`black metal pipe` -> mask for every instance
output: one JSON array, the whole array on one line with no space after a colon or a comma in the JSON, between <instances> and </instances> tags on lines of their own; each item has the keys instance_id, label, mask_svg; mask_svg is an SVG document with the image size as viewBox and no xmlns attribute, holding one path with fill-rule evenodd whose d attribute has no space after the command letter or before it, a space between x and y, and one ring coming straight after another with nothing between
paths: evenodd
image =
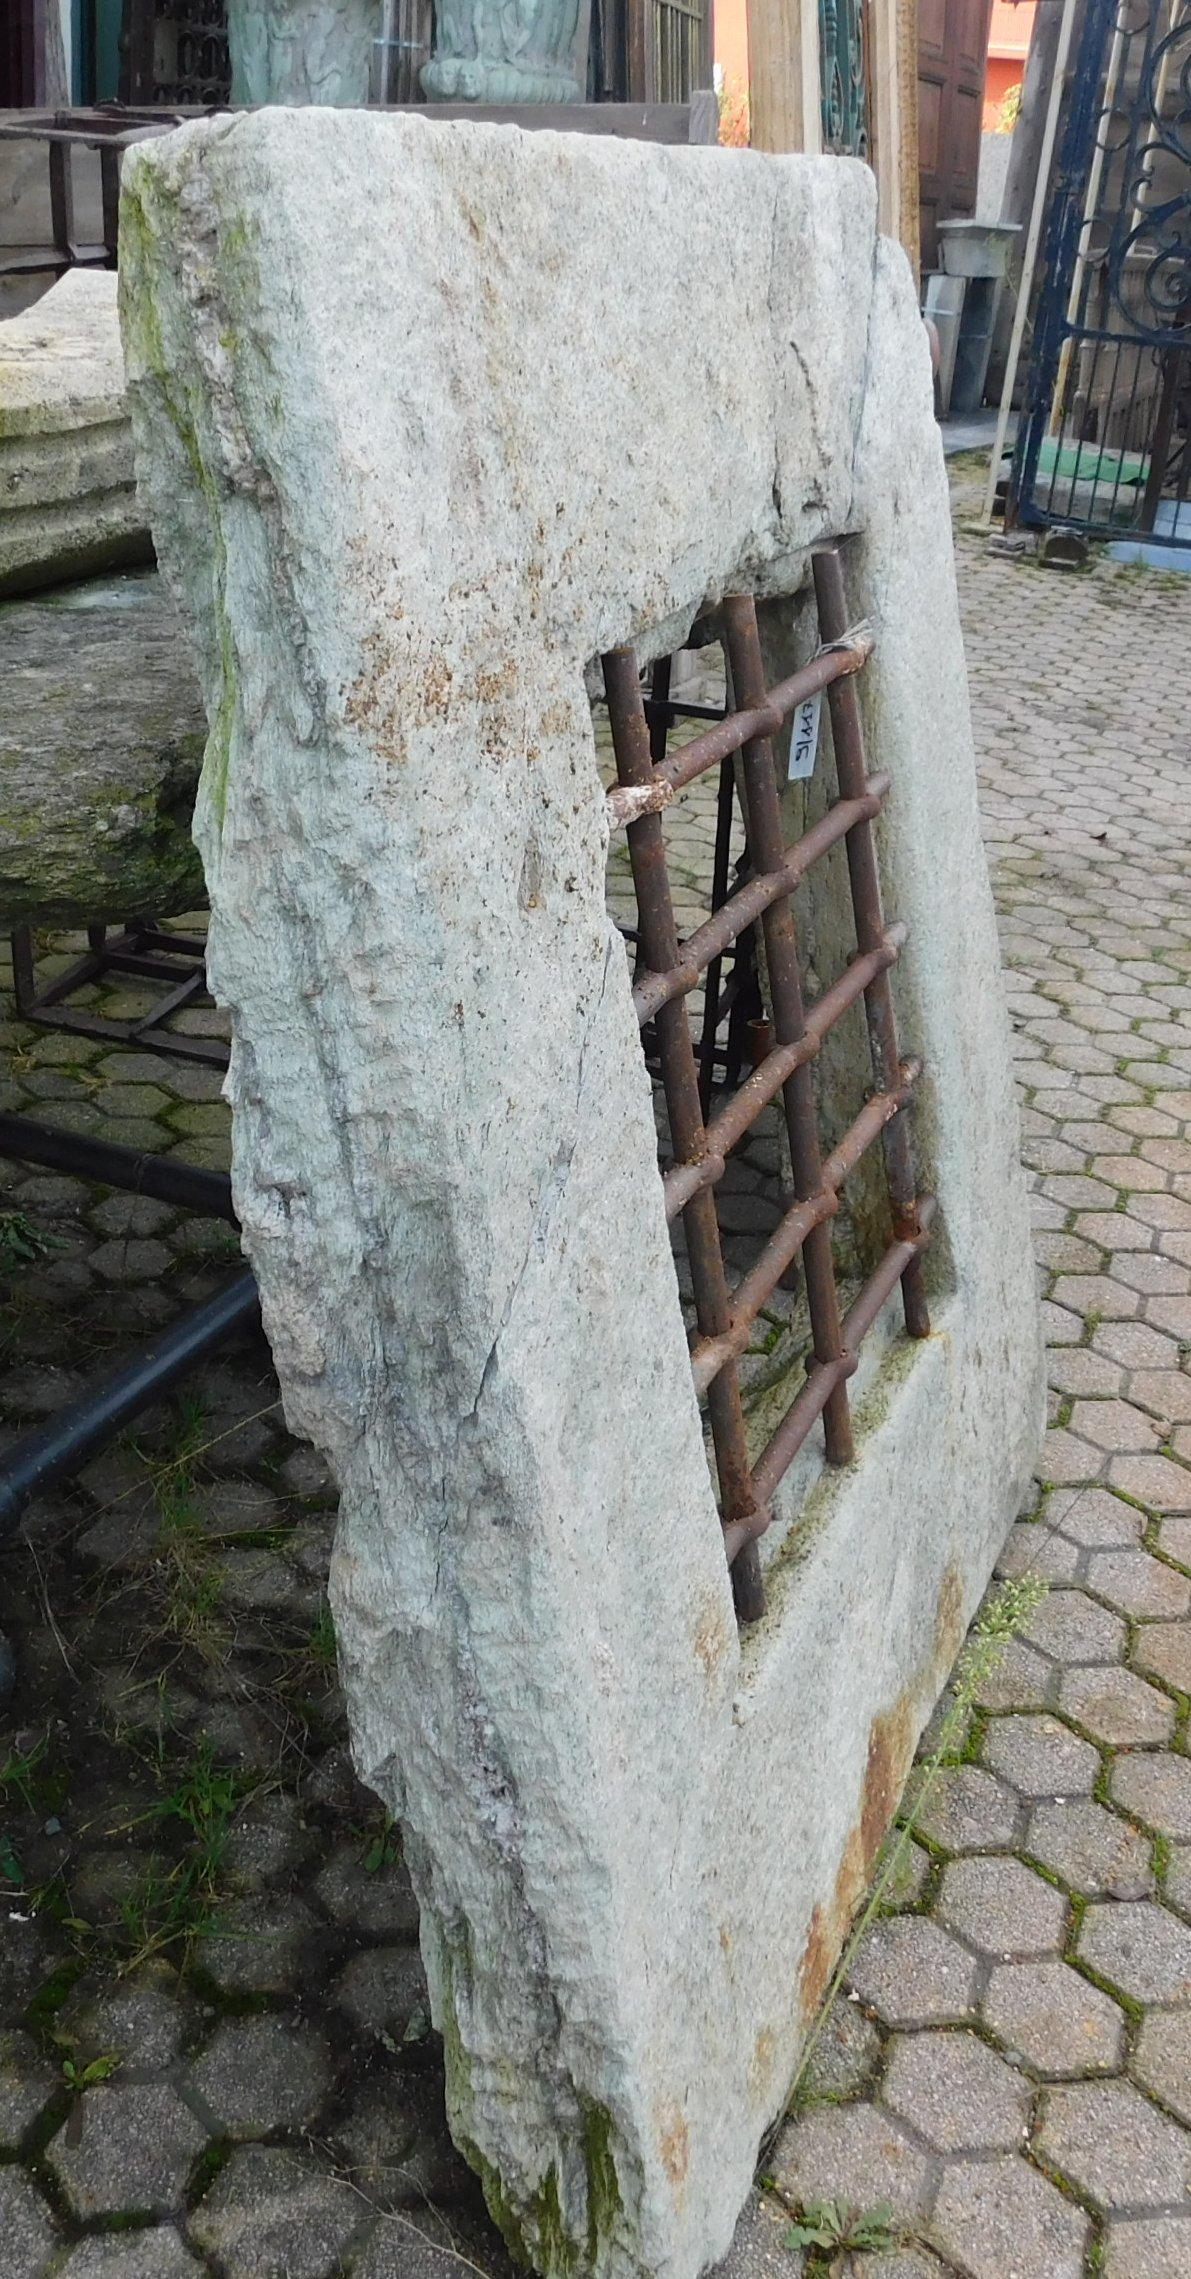
<instances>
[{"instance_id":1,"label":"black metal pipe","mask_svg":"<svg viewBox=\"0 0 1191 2279\"><path fill-rule=\"evenodd\" d=\"M152 1153L139 1152L117 1144L89 1138L15 1114L0 1113L0 1156L36 1164L50 1170L170 1203L202 1215L218 1217L236 1224L229 1179L224 1175Z\"/></svg>"},{"instance_id":2,"label":"black metal pipe","mask_svg":"<svg viewBox=\"0 0 1191 2279\"><path fill-rule=\"evenodd\" d=\"M87 1394L68 1404L48 1423L22 1435L5 1452L0 1467L0 1539L13 1531L30 1500L79 1468L101 1446L253 1316L259 1304L255 1277L246 1269L210 1300L188 1310L177 1322L148 1342L133 1362L98 1381Z\"/></svg>"}]
</instances>

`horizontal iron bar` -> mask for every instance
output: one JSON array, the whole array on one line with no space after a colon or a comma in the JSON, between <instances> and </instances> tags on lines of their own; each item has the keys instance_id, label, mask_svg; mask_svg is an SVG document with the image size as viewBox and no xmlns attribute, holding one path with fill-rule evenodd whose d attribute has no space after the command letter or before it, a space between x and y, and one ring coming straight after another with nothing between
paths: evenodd
<instances>
[{"instance_id":1,"label":"horizontal iron bar","mask_svg":"<svg viewBox=\"0 0 1191 2279\"><path fill-rule=\"evenodd\" d=\"M723 1366L744 1352L754 1322L813 1228L836 1214L840 1187L890 1120L908 1104L922 1065L913 1059L903 1064L902 1080L897 1089L872 1095L822 1167L822 1185L813 1195L792 1203L752 1268L731 1293L731 1319L729 1329L719 1336L701 1338L692 1349L692 1369L697 1393L703 1393Z\"/></svg>"},{"instance_id":2,"label":"horizontal iron bar","mask_svg":"<svg viewBox=\"0 0 1191 2279\"><path fill-rule=\"evenodd\" d=\"M694 988L706 967L726 950L775 901L798 885L808 870L860 821L871 820L881 809L891 784L888 774L879 774L868 779L868 788L863 798L835 802L812 828L790 847L779 869L753 878L729 897L717 912L680 945L680 964L661 973L644 973L633 986L633 1004L642 1027L669 1000Z\"/></svg>"},{"instance_id":3,"label":"horizontal iron bar","mask_svg":"<svg viewBox=\"0 0 1191 2279\"><path fill-rule=\"evenodd\" d=\"M680 791L712 767L757 739L774 736L797 705L842 677L860 670L872 652L873 638L867 628L860 627L847 642L821 650L808 664L769 691L765 704L728 714L721 723L678 749L672 756L655 766L647 783L613 785L605 795L610 830L624 827L645 814L660 812Z\"/></svg>"},{"instance_id":4,"label":"horizontal iron bar","mask_svg":"<svg viewBox=\"0 0 1191 2279\"><path fill-rule=\"evenodd\" d=\"M1 1113L0 1118L0 1157L31 1163L49 1170L162 1201L207 1216L218 1217L237 1224L227 1176L153 1153L146 1153L37 1122L21 1114Z\"/></svg>"},{"instance_id":5,"label":"horizontal iron bar","mask_svg":"<svg viewBox=\"0 0 1191 2279\"><path fill-rule=\"evenodd\" d=\"M152 1339L130 1364L103 1378L44 1425L26 1433L9 1445L0 1464L0 1538L14 1530L31 1499L82 1467L87 1458L257 1313L258 1297L254 1274L245 1270L210 1300L187 1310L178 1321Z\"/></svg>"},{"instance_id":6,"label":"horizontal iron bar","mask_svg":"<svg viewBox=\"0 0 1191 2279\"><path fill-rule=\"evenodd\" d=\"M757 1500L756 1511L726 1525L722 1535L729 1564L747 1544L762 1535L772 1522L771 1498L823 1410L835 1386L855 1373L859 1359L859 1346L913 1258L925 1250L936 1205L934 1196L918 1198L920 1231L917 1237L892 1244L842 1323L843 1349L837 1361L824 1365L813 1362L804 1385L752 1471Z\"/></svg>"},{"instance_id":7,"label":"horizontal iron bar","mask_svg":"<svg viewBox=\"0 0 1191 2279\"><path fill-rule=\"evenodd\" d=\"M672 1221L692 1195L721 1178L727 1157L797 1068L817 1055L828 1032L848 1008L862 996L876 976L894 963L907 936L902 922L888 929L883 948L853 957L843 975L806 1009L804 1035L792 1044L772 1049L758 1068L706 1128L707 1155L692 1163L671 1166L663 1178L667 1219Z\"/></svg>"}]
</instances>

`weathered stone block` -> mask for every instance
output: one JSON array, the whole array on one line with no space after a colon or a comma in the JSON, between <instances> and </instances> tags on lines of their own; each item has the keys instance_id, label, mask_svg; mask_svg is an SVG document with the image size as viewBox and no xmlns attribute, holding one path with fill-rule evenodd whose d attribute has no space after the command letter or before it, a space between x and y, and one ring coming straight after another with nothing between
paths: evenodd
<instances>
[{"instance_id":1,"label":"weathered stone block","mask_svg":"<svg viewBox=\"0 0 1191 2279\"><path fill-rule=\"evenodd\" d=\"M28 310L0 325L0 594L18 593L152 558L145 513L137 498L117 313L117 279L110 271L71 270Z\"/></svg>"},{"instance_id":2,"label":"weathered stone block","mask_svg":"<svg viewBox=\"0 0 1191 2279\"><path fill-rule=\"evenodd\" d=\"M191 657L168 594L154 571L69 586L60 592L0 604L0 644L4 659L4 705L0 720L0 913L7 924L33 921L71 926L150 913L164 917L193 909L202 897L202 872L192 839L191 818L205 739L205 721Z\"/></svg>"},{"instance_id":3,"label":"weathered stone block","mask_svg":"<svg viewBox=\"0 0 1191 2279\"><path fill-rule=\"evenodd\" d=\"M927 348L905 259L875 237L873 179L863 167L308 110L197 125L131 154L125 173L125 329L139 448L160 553L194 629L212 727L200 796L215 988L233 1016L234 1187L292 1424L327 1453L343 1494L332 1586L358 1766L402 1819L454 2129L510 2238L544 2269L685 2279L727 2251L762 2131L775 2116L929 1712L1028 1483L1041 1423L1041 1365L1016 1120L985 869ZM904 1031L929 1067L921 1135L940 1210L933 1336L912 1351L892 1333L868 1383L854 1468L795 1479L767 1542L769 1615L738 1636L688 1359L624 946L605 915L606 822L583 675L599 652L629 638L656 652L680 647L701 605L735 586L793 598L818 541L845 535L851 606L877 629L866 698L874 760L895 782L882 842L890 902L911 928L900 980Z\"/></svg>"}]
</instances>

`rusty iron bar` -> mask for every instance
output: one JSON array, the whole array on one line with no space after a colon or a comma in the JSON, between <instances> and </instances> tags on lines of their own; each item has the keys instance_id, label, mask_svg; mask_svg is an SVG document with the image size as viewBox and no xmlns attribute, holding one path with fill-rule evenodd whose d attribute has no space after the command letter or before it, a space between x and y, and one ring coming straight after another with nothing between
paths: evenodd
<instances>
[{"instance_id":1,"label":"rusty iron bar","mask_svg":"<svg viewBox=\"0 0 1191 2279\"><path fill-rule=\"evenodd\" d=\"M621 782L607 791L606 806L610 829L624 828L645 814L660 812L680 791L713 766L754 742L778 733L787 717L808 697L858 672L872 652L872 637L866 627L857 627L817 654L809 663L767 692L762 675L750 702L702 735L681 746L678 751L631 784ZM744 597L743 606L755 609L750 597ZM741 700L741 689L734 684L736 699ZM611 653L632 655L628 649ZM734 605L726 601L725 612Z\"/></svg>"},{"instance_id":2,"label":"rusty iron bar","mask_svg":"<svg viewBox=\"0 0 1191 2279\"><path fill-rule=\"evenodd\" d=\"M707 1127L708 1163L716 1162L721 1167L712 1174L699 1165L674 1166L667 1170L663 1182L668 1220L673 1218L699 1186L711 1184L721 1176L726 1158L796 1068L816 1056L828 1031L868 985L879 965L893 964L907 935L904 925L889 927L883 947L853 959L843 975L805 1011L805 1035L790 1046L774 1048Z\"/></svg>"},{"instance_id":3,"label":"rusty iron bar","mask_svg":"<svg viewBox=\"0 0 1191 2279\"><path fill-rule=\"evenodd\" d=\"M645 1025L670 998L695 987L702 971L763 913L770 903L796 886L814 863L857 822L878 814L891 783L887 774L870 777L865 793L857 800L836 803L785 855L778 871L754 876L722 905L715 915L680 944L679 963L664 973L648 972L634 984L633 1001L640 1025Z\"/></svg>"},{"instance_id":4,"label":"rusty iron bar","mask_svg":"<svg viewBox=\"0 0 1191 2279\"><path fill-rule=\"evenodd\" d=\"M915 1165L908 1119L902 1115L888 1125L883 1138L894 1238L915 1245L906 1265L902 1286L906 1328L911 1337L922 1338L931 1334L920 1247L915 1243L919 1227ZM860 820L849 829L845 842L858 944L862 953L875 948L885 937L878 866L871 820ZM867 778L863 731L856 685L837 680L827 691L840 799L851 800L862 794ZM874 1081L879 1090L889 1090L895 1082L900 1060L896 1017L888 968L876 973L864 996ZM841 636L847 628L846 597L839 548L829 546L813 554L812 565L821 637L828 642Z\"/></svg>"},{"instance_id":5,"label":"rusty iron bar","mask_svg":"<svg viewBox=\"0 0 1191 2279\"><path fill-rule=\"evenodd\" d=\"M660 814L646 810L629 831L629 852L638 908L640 945L651 967L661 971L677 963L678 942ZM677 1159L696 1162L707 1150L686 1001L679 996L659 1010L656 1031L672 1141ZM756 1511L738 1375L733 1364L719 1373L708 1394L723 1524L752 1518ZM651 775L650 740L636 660L632 649L622 648L604 655L603 671L619 781L630 788L647 783ZM699 1330L706 1336L721 1335L730 1325L729 1296L713 1195L702 1189L686 1206L684 1221ZM756 1548L743 1547L732 1564L733 1591L742 1620L756 1620L765 1607Z\"/></svg>"},{"instance_id":6,"label":"rusty iron bar","mask_svg":"<svg viewBox=\"0 0 1191 2279\"><path fill-rule=\"evenodd\" d=\"M761 920L776 1043L779 1048L802 1042L806 1032L799 958L791 900L787 895L770 902ZM741 750L742 785L750 846L760 870L772 873L781 867L784 850L775 756L768 734L750 737ZM829 1228L822 1219L808 1229L802 1253L815 1357L825 1367L836 1361L842 1350L840 1317ZM797 1201L809 1201L822 1187L822 1163L810 1059L796 1066L781 1089ZM726 596L723 607L725 643L736 698L754 715L765 708L765 678L755 606L752 596ZM853 1462L854 1446L846 1387L841 1377L830 1389L823 1409L827 1460L836 1467ZM852 787L856 796L863 796L863 784Z\"/></svg>"},{"instance_id":7,"label":"rusty iron bar","mask_svg":"<svg viewBox=\"0 0 1191 2279\"><path fill-rule=\"evenodd\" d=\"M836 1366L844 1377L852 1375L858 1365L860 1345L904 1273L908 1254L920 1255L927 1243L935 1206L933 1197L922 1197L919 1206L919 1228L915 1237L891 1245L845 1316L843 1352ZM760 1456L753 1472L760 1500L767 1503L804 1441L828 1395L820 1380L833 1372L812 1367L807 1383ZM808 1407L804 1418L798 1413L804 1401Z\"/></svg>"},{"instance_id":8,"label":"rusty iron bar","mask_svg":"<svg viewBox=\"0 0 1191 2279\"><path fill-rule=\"evenodd\" d=\"M792 1203L750 1271L731 1292L731 1323L727 1332L716 1338L702 1338L692 1347L692 1369L697 1391L704 1392L719 1369L746 1349L752 1325L812 1230L827 1223L837 1212L839 1190L868 1148L909 1101L922 1067L916 1059L904 1064L899 1084L891 1092L872 1095L822 1166L821 1186L815 1194Z\"/></svg>"},{"instance_id":9,"label":"rusty iron bar","mask_svg":"<svg viewBox=\"0 0 1191 2279\"><path fill-rule=\"evenodd\" d=\"M826 1368L812 1362L807 1380L754 1467L753 1476L758 1502L757 1517L772 1522L771 1498L826 1405L833 1387L846 1381L858 1367L860 1345L904 1273L909 1255L920 1256L928 1241L936 1204L933 1196L923 1196L918 1205L919 1228L915 1239L893 1243L843 1319L844 1347L838 1359ZM728 1525L724 1537L727 1556L732 1559L743 1545L765 1530L752 1519Z\"/></svg>"}]
</instances>

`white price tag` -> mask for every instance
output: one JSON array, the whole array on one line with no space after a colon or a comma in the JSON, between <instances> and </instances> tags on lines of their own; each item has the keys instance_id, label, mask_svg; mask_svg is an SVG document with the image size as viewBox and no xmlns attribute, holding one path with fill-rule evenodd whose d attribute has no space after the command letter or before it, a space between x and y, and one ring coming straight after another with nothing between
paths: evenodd
<instances>
[{"instance_id":1,"label":"white price tag","mask_svg":"<svg viewBox=\"0 0 1191 2279\"><path fill-rule=\"evenodd\" d=\"M821 692L816 692L798 705L793 716L788 767L788 781L803 780L812 776L816 761L819 736L821 704Z\"/></svg>"}]
</instances>

